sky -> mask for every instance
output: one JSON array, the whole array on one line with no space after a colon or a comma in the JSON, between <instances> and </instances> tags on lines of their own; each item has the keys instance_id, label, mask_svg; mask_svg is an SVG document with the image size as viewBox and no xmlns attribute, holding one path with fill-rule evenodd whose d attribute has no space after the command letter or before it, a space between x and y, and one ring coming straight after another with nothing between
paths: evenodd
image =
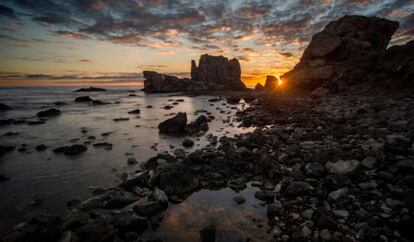
<instances>
[{"instance_id":1,"label":"sky","mask_svg":"<svg viewBox=\"0 0 414 242\"><path fill-rule=\"evenodd\" d=\"M400 22L400 26L390 44L403 44L414 38L414 0L0 0L0 86L55 86L142 85L142 70L148 70L188 77L192 59L198 61L201 54L222 55L229 58L239 58L242 71L242 80L249 86L264 82L267 74L278 76L288 71L298 62L312 35L322 30L327 23L345 15L354 15L377 16Z\"/></svg>"}]
</instances>

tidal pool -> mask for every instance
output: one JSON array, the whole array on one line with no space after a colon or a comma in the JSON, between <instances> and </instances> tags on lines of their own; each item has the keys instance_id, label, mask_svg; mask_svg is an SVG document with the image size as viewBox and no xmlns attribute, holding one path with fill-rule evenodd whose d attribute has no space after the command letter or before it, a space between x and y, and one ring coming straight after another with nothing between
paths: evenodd
<instances>
[{"instance_id":1,"label":"tidal pool","mask_svg":"<svg viewBox=\"0 0 414 242\"><path fill-rule=\"evenodd\" d=\"M143 238L161 238L169 242L177 241L196 242L200 241L199 231L206 226L210 224L214 224L216 228L216 242L250 241L268 241L272 236L270 232L271 231L266 214L266 206L259 200L254 197L254 193L259 189L248 184L247 188L239 192L237 192L229 188L225 188L218 190L208 190L204 189L194 193L184 201L178 204L171 204L165 212L159 228L154 231L147 231ZM236 195L241 195L246 199L245 203L239 205L232 199Z\"/></svg>"}]
</instances>

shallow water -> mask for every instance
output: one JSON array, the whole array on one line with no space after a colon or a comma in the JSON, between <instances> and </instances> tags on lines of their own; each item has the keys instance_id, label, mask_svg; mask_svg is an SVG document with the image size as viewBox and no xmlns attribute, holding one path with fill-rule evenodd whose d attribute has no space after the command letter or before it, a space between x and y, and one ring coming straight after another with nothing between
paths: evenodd
<instances>
[{"instance_id":1,"label":"shallow water","mask_svg":"<svg viewBox=\"0 0 414 242\"><path fill-rule=\"evenodd\" d=\"M159 134L157 127L160 122L170 117L169 114L179 112L187 112L189 122L198 116L193 113L197 110L202 109L212 112L216 119L209 123L210 128L207 134L232 136L236 134L251 131L251 129L239 128L235 122L231 125L222 121L234 116L236 110L232 109L224 101L213 103L208 102L209 96L201 96L195 97L163 95L147 95L135 88L108 88L109 92L74 93L75 88L17 88L13 89L0 89L0 102L12 106L13 110L0 113L0 119L36 119L36 112L51 108L59 108L62 112L61 116L49 119L45 124L31 126L26 124L0 126L0 145L16 145L16 150L0 157L0 173L10 177L9 181L0 183L0 231L19 221L33 212L63 212L66 206L66 202L72 199L84 199L91 196L88 186L109 186L117 184L121 173L133 173L137 167L127 165L127 158L134 157L140 161L144 161L159 152L175 150L171 146L182 148L183 137L171 137ZM89 135L97 138L91 143L108 142L113 144L113 150L107 150L89 145L87 151L74 157L69 157L51 152L54 148L75 143L83 144ZM74 103L75 97L86 96L113 104L98 106L90 106L84 103ZM197 137L192 137L196 144L193 148L185 150L189 152L208 144L206 137L202 136L197 141ZM170 110L163 110L164 105L173 104L169 99L185 99ZM35 147L40 144L45 144L49 148L42 152L35 151ZM127 112L138 108L142 111L140 115L131 115ZM129 121L114 122L113 118L128 117ZM69 105L56 107L53 102L63 101ZM23 152L16 151L23 144L27 144L27 151ZM39 199L41 205L29 206L34 199ZM2 136L9 131L20 133L15 136ZM225 110L229 114L221 114L217 107ZM136 96L130 97L130 91L135 91ZM107 136L101 136L105 132L114 132ZM82 128L86 129L88 133L81 133ZM147 109L146 105L152 105L153 109ZM156 144L156 149L150 147Z\"/></svg>"},{"instance_id":2,"label":"shallow water","mask_svg":"<svg viewBox=\"0 0 414 242\"><path fill-rule=\"evenodd\" d=\"M237 193L229 188L225 188L215 191L208 190L204 189L194 193L183 202L179 204L171 204L166 211L160 226L155 232L149 230L143 237L145 238L150 237L163 238L166 242L173 241L200 242L199 231L204 227L210 224L214 224L216 228L216 242L247 241L247 237L254 241L268 241L271 237L270 228L267 224L266 207L258 200L254 197L254 193L259 189L248 185L246 189L242 190L238 194L246 198L246 202L239 205L235 203L232 199Z\"/></svg>"}]
</instances>

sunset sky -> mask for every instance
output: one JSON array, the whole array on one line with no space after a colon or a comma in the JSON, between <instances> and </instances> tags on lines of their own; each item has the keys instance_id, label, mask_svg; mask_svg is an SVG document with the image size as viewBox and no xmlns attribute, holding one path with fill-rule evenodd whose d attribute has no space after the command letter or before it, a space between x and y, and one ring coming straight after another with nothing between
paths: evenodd
<instances>
[{"instance_id":1,"label":"sunset sky","mask_svg":"<svg viewBox=\"0 0 414 242\"><path fill-rule=\"evenodd\" d=\"M298 61L311 36L322 29L329 22L347 14L353 14L383 17L400 22L400 28L393 37L392 44L403 44L414 37L414 0L232 0L77 0L0 0L0 86L49 85L85 85L89 86L108 85L137 85L142 79L141 70L153 70L164 73L173 73L180 76L189 76L191 58L197 60L201 54L223 55L230 58L235 57L241 61L243 81L250 86L264 81L266 74L280 75L292 68Z\"/></svg>"}]
</instances>

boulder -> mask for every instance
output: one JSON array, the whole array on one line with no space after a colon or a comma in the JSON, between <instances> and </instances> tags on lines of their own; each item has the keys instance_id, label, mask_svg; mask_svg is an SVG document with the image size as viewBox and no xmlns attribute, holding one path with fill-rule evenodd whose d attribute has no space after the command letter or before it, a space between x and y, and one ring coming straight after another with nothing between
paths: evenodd
<instances>
[{"instance_id":1,"label":"boulder","mask_svg":"<svg viewBox=\"0 0 414 242\"><path fill-rule=\"evenodd\" d=\"M240 64L238 60L234 58L230 60L222 56L212 56L205 54L200 57L198 67L193 59L191 65L191 79L195 81L223 85L226 90L241 90L245 89L245 85L241 81L241 71Z\"/></svg>"},{"instance_id":2,"label":"boulder","mask_svg":"<svg viewBox=\"0 0 414 242\"><path fill-rule=\"evenodd\" d=\"M77 144L70 146L65 148L63 152L66 155L70 156L78 154L83 152L87 150L87 147L83 145Z\"/></svg>"},{"instance_id":3,"label":"boulder","mask_svg":"<svg viewBox=\"0 0 414 242\"><path fill-rule=\"evenodd\" d=\"M314 35L308 47L306 48L300 61L293 69L281 77L291 85L302 89L313 90L322 86L328 88L332 91L342 91L347 90L353 85L366 81L366 76L371 75L377 64L378 60L385 55L387 46L392 36L398 27L398 22L388 20L376 17L354 16L345 16L337 20L330 22L322 31Z\"/></svg>"},{"instance_id":4,"label":"boulder","mask_svg":"<svg viewBox=\"0 0 414 242\"><path fill-rule=\"evenodd\" d=\"M185 92L191 88L189 87L196 88L192 86L198 84L189 79L181 79L177 77L169 75L163 74L158 73L153 71L143 71L143 75L145 79L144 82L144 91L148 93L156 93L179 92ZM200 87L201 89L201 84Z\"/></svg>"},{"instance_id":5,"label":"boulder","mask_svg":"<svg viewBox=\"0 0 414 242\"><path fill-rule=\"evenodd\" d=\"M177 115L172 118L166 120L162 122L158 125L159 132L162 133L180 133L184 132L185 128L187 124L187 117L186 113L180 112Z\"/></svg>"},{"instance_id":6,"label":"boulder","mask_svg":"<svg viewBox=\"0 0 414 242\"><path fill-rule=\"evenodd\" d=\"M99 208L106 209L116 209L125 207L127 205L132 203L138 199L136 195L130 192L124 191L119 191L113 190L115 191L109 191L105 194L94 197L91 198L81 203L81 208L86 210L91 209L95 209Z\"/></svg>"},{"instance_id":7,"label":"boulder","mask_svg":"<svg viewBox=\"0 0 414 242\"><path fill-rule=\"evenodd\" d=\"M52 117L59 116L61 113L61 111L57 109L49 109L47 110L41 111L37 113L37 115L39 118L48 117Z\"/></svg>"},{"instance_id":8,"label":"boulder","mask_svg":"<svg viewBox=\"0 0 414 242\"><path fill-rule=\"evenodd\" d=\"M183 195L188 194L192 192L197 189L199 185L199 181L194 175L190 168L180 163L169 163L158 166L154 174L150 179L149 182L151 186L157 186L169 195Z\"/></svg>"},{"instance_id":9,"label":"boulder","mask_svg":"<svg viewBox=\"0 0 414 242\"><path fill-rule=\"evenodd\" d=\"M266 90L272 90L276 88L278 84L278 80L275 76L269 75L267 75L264 88Z\"/></svg>"}]
</instances>

